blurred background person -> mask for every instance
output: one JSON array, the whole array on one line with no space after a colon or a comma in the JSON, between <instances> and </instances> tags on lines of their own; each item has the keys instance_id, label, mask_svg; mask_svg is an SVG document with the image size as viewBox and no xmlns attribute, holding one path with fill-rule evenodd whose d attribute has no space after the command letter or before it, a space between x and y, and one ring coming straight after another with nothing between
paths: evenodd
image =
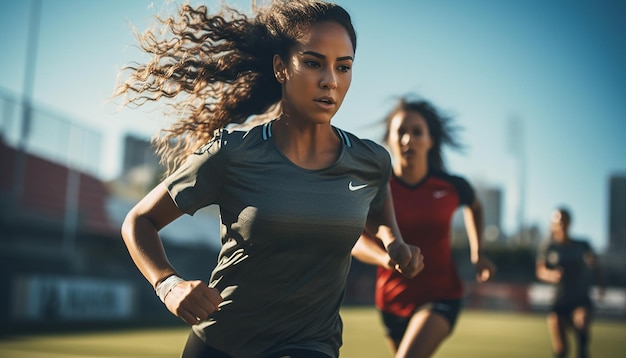
<instances>
[{"instance_id":1,"label":"blurred background person","mask_svg":"<svg viewBox=\"0 0 626 358\"><path fill-rule=\"evenodd\" d=\"M392 155L393 173L390 183L398 224L405 242L419 247L424 257L425 266L420 275L410 279L397 274L393 262L373 234L365 231L353 251L353 255L361 261L379 266L377 270L375 301L382 317L390 345L396 357L430 357L440 344L453 330L462 304L463 288L452 254L451 243L451 220L458 207L463 207L464 221L470 245L471 262L475 265L478 282L488 281L495 272L495 265L481 253L481 237L483 226L482 207L471 186L463 177L449 174L446 170L442 150L444 145L459 149L460 145L454 134L451 118L444 116L428 101L403 97L385 118L386 132L384 138Z\"/></svg>"},{"instance_id":2,"label":"blurred background person","mask_svg":"<svg viewBox=\"0 0 626 358\"><path fill-rule=\"evenodd\" d=\"M556 292L549 310L547 320L554 356L559 358L568 356L568 347L566 333L569 326L574 329L578 348L578 358L589 358L590 328L593 306L590 294L590 290L595 279L600 286L600 297L604 294L604 284L602 274L595 254L587 241L574 239L570 235L570 226L572 218L569 210L562 207L557 209L552 213L550 225L550 238L539 250L536 267L536 275L539 280L556 286Z\"/></svg>"}]
</instances>

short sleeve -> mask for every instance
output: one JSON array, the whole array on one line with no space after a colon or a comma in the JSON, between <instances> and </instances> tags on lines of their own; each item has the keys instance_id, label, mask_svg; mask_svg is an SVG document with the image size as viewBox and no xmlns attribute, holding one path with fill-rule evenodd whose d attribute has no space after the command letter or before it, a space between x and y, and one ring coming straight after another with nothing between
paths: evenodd
<instances>
[{"instance_id":1,"label":"short sleeve","mask_svg":"<svg viewBox=\"0 0 626 358\"><path fill-rule=\"evenodd\" d=\"M227 156L222 146L223 140L223 132L220 130L212 140L190 155L180 168L165 179L164 182L171 197L182 212L192 215L198 210L202 208L216 203L218 197L225 173L225 168L227 161Z\"/></svg>"},{"instance_id":2,"label":"short sleeve","mask_svg":"<svg viewBox=\"0 0 626 358\"><path fill-rule=\"evenodd\" d=\"M459 199L459 206L469 206L474 202L475 198L475 194L474 190L467 180L462 177L458 176L451 176L450 180L456 189L458 193Z\"/></svg>"},{"instance_id":3,"label":"short sleeve","mask_svg":"<svg viewBox=\"0 0 626 358\"><path fill-rule=\"evenodd\" d=\"M595 254L594 253L592 246L589 243L588 241L582 241L583 250L587 253Z\"/></svg>"}]
</instances>

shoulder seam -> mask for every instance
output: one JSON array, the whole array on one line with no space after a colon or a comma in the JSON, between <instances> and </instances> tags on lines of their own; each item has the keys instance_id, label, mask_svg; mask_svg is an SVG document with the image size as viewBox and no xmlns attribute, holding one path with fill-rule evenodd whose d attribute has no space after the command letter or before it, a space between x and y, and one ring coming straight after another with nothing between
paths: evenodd
<instances>
[{"instance_id":1,"label":"shoulder seam","mask_svg":"<svg viewBox=\"0 0 626 358\"><path fill-rule=\"evenodd\" d=\"M344 144L348 147L352 147L352 144L349 138L347 133L341 129L336 127L334 128L336 129Z\"/></svg>"}]
</instances>

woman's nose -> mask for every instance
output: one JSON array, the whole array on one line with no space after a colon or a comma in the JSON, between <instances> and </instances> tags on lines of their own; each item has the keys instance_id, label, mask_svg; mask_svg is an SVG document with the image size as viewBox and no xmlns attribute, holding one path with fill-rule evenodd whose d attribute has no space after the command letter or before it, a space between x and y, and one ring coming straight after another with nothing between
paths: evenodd
<instances>
[{"instance_id":1,"label":"woman's nose","mask_svg":"<svg viewBox=\"0 0 626 358\"><path fill-rule=\"evenodd\" d=\"M337 86L337 79L335 74L332 69L328 69L324 71L323 72L323 76L320 85L322 88L335 89Z\"/></svg>"}]
</instances>

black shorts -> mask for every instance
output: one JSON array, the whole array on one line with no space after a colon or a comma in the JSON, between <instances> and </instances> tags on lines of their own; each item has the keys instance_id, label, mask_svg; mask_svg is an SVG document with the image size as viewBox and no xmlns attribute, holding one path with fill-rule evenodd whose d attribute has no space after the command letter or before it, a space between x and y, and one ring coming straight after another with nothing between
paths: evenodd
<instances>
[{"instance_id":1,"label":"black shorts","mask_svg":"<svg viewBox=\"0 0 626 358\"><path fill-rule=\"evenodd\" d=\"M462 304L462 299L455 299L451 300L438 300L422 306L415 311L427 309L444 317L450 323L450 332L452 332L456 323ZM401 340L403 337L412 316L406 317L401 317L382 311L382 319L386 329L387 336L394 340Z\"/></svg>"},{"instance_id":2,"label":"black shorts","mask_svg":"<svg viewBox=\"0 0 626 358\"><path fill-rule=\"evenodd\" d=\"M561 317L570 317L575 309L582 307L587 308L590 312L593 308L593 303L589 297L584 297L577 300L558 301L552 304L549 311L555 313Z\"/></svg>"},{"instance_id":3,"label":"black shorts","mask_svg":"<svg viewBox=\"0 0 626 358\"><path fill-rule=\"evenodd\" d=\"M181 357L184 358L232 358L231 356L208 345L203 341L191 330L188 339ZM277 358L287 356L294 358L331 358L331 357L321 352L302 349L287 349L262 357L265 358Z\"/></svg>"}]
</instances>

